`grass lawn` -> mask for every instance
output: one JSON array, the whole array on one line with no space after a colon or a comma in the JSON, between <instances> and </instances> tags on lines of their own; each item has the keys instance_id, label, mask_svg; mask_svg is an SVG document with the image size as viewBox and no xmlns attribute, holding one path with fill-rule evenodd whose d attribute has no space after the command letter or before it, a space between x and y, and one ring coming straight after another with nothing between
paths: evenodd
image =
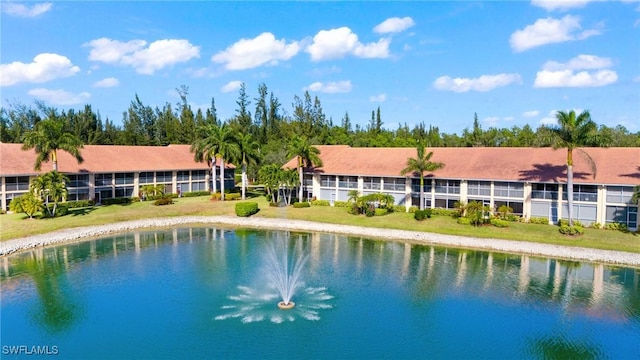
<instances>
[{"instance_id":1,"label":"grass lawn","mask_svg":"<svg viewBox=\"0 0 640 360\"><path fill-rule=\"evenodd\" d=\"M523 241L623 251L640 253L640 236L633 233L592 229L585 229L585 235L578 237L570 237L559 234L558 226L516 223L510 223L510 228L497 228L492 226L474 227L467 225L459 225L453 218L446 216L434 216L421 222L415 221L411 213L394 213L379 217L370 217L350 215L345 208L321 206L313 206L309 208L283 208L269 207L263 196L249 200L258 202L261 211L253 217L296 219L338 224L432 232L444 234ZM208 216L221 215L235 216L234 208L237 201L210 201L208 196L174 199L174 204L165 206L154 206L152 202L141 202L124 205L114 205L80 209L72 209L68 215L51 219L27 219L24 214L10 214L0 215L0 241L6 241L15 238L50 232L61 229L105 224L138 219L196 215Z\"/></svg>"}]
</instances>

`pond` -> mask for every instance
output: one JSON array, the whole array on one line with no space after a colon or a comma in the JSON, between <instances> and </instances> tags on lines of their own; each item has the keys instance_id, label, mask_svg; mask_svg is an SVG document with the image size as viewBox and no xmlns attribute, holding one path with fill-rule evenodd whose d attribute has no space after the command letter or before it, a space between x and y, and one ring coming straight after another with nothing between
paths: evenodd
<instances>
[{"instance_id":1,"label":"pond","mask_svg":"<svg viewBox=\"0 0 640 360\"><path fill-rule=\"evenodd\" d=\"M328 234L216 228L203 226L136 232L25 252L0 259L2 358L19 356L44 357L120 359L159 358L368 358L588 358L640 358L640 270L519 255L439 247ZM292 310L280 310L276 305L282 295L275 284L283 275L295 273Z\"/></svg>"}]
</instances>

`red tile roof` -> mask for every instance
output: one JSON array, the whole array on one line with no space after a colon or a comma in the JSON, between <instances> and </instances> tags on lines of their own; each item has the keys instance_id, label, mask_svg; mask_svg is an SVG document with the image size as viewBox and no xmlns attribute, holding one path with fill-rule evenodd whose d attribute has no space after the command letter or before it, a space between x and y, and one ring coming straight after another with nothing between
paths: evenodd
<instances>
[{"instance_id":1,"label":"red tile roof","mask_svg":"<svg viewBox=\"0 0 640 360\"><path fill-rule=\"evenodd\" d=\"M190 152L190 145L148 146L91 145L85 145L81 152L84 162L80 164L69 154L64 151L58 151L58 170L67 173L74 173L89 172L93 173L110 172L163 171L209 169L207 162L194 162L194 154ZM0 172L3 176L14 175L27 175L43 173L52 170L52 162L43 163L39 172L34 170L36 155L35 150L22 151L22 144L14 144L0 143ZM227 164L227 168L236 168L232 165Z\"/></svg>"},{"instance_id":2,"label":"red tile roof","mask_svg":"<svg viewBox=\"0 0 640 360\"><path fill-rule=\"evenodd\" d=\"M473 147L471 148L429 148L424 150L434 152L431 161L445 163L445 168L426 175L444 179L497 180L539 182L566 182L566 149L538 148L493 148ZM354 148L343 145L317 145L324 166L314 171L328 174L399 177L402 169L406 167L407 158L416 156L416 148ZM582 183L633 185L640 185L640 147L632 148L584 148L574 151L574 183ZM598 167L595 179L582 151L588 153ZM283 166L293 169L296 165L295 158Z\"/></svg>"}]
</instances>

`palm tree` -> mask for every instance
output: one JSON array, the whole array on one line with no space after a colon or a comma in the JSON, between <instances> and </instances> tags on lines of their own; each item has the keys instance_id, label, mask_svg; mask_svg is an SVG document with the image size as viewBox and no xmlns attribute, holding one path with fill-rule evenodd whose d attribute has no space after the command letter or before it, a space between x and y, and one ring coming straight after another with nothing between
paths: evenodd
<instances>
[{"instance_id":1,"label":"palm tree","mask_svg":"<svg viewBox=\"0 0 640 360\"><path fill-rule=\"evenodd\" d=\"M242 200L244 200L246 196L246 188L248 184L247 175L247 167L249 162L257 162L259 155L259 144L255 140L251 134L247 133L239 133L237 137L239 147L241 155L242 173L242 183L241 188L242 196Z\"/></svg>"},{"instance_id":2,"label":"palm tree","mask_svg":"<svg viewBox=\"0 0 640 360\"><path fill-rule=\"evenodd\" d=\"M68 180L67 176L62 173L55 171L51 171L33 179L30 184L30 189L33 195L44 202L44 208L49 215L49 216L54 217L56 212L58 202L66 199L68 192L66 187L66 183ZM49 208L49 201L53 201L53 208Z\"/></svg>"},{"instance_id":3,"label":"palm tree","mask_svg":"<svg viewBox=\"0 0 640 360\"><path fill-rule=\"evenodd\" d=\"M220 168L221 188L221 200L224 201L224 173L225 159L238 159L240 151L235 135L230 127L226 123L219 126L210 124L200 129L202 136L193 143L191 147L191 152L194 152L196 161L202 161L204 160L211 161L212 166L213 186L213 192L216 192L215 166L217 158L221 160Z\"/></svg>"},{"instance_id":4,"label":"palm tree","mask_svg":"<svg viewBox=\"0 0 640 360\"><path fill-rule=\"evenodd\" d=\"M420 144L417 148L417 157L407 159L407 167L401 170L400 174L405 175L409 173L418 173L420 177L420 210L424 210L424 172L432 172L444 167L444 163L429 161L433 155L433 152L429 152L425 154L424 146Z\"/></svg>"},{"instance_id":5,"label":"palm tree","mask_svg":"<svg viewBox=\"0 0 640 360\"><path fill-rule=\"evenodd\" d=\"M582 111L577 117L574 109L568 112L564 111L559 111L555 114L559 125L547 129L552 134L552 145L554 149L563 148L567 148L567 183L568 211L569 225L573 227L573 149L578 150L583 154L590 166L595 178L597 169L594 161L587 153L579 148L584 146L597 145L603 146L602 139L597 138L597 125L591 119L589 111Z\"/></svg>"},{"instance_id":6,"label":"palm tree","mask_svg":"<svg viewBox=\"0 0 640 360\"><path fill-rule=\"evenodd\" d=\"M299 176L299 181L300 185L299 190L299 201L302 201L303 197L303 186L304 182L303 177L303 169L313 166L318 167L322 167L323 165L322 161L319 156L320 150L309 142L309 140L305 137L296 136L293 137L288 145L287 154L288 158L296 157Z\"/></svg>"},{"instance_id":7,"label":"palm tree","mask_svg":"<svg viewBox=\"0 0 640 360\"><path fill-rule=\"evenodd\" d=\"M258 178L260 183L264 185L265 189L270 196L270 202L275 203L278 195L277 191L280 180L279 179L281 170L279 166L274 164L270 164L261 167L258 172Z\"/></svg>"},{"instance_id":8,"label":"palm tree","mask_svg":"<svg viewBox=\"0 0 640 360\"><path fill-rule=\"evenodd\" d=\"M73 155L80 164L83 160L79 149L83 148L83 144L81 140L70 132L64 132L65 120L58 118L52 113L49 118L41 121L35 125L35 129L24 134L22 150L26 150L35 149L37 155L35 165L35 170L40 170L42 162L52 161L54 171L58 171L58 157L57 150L63 150Z\"/></svg>"}]
</instances>

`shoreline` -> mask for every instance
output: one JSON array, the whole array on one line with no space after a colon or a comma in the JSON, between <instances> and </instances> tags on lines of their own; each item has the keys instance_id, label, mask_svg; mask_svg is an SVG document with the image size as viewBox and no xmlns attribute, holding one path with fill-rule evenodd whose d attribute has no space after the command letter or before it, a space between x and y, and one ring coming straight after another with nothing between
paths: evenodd
<instances>
[{"instance_id":1,"label":"shoreline","mask_svg":"<svg viewBox=\"0 0 640 360\"><path fill-rule=\"evenodd\" d=\"M595 249L520 241L467 237L405 230L385 229L323 223L300 220L273 218L246 218L227 216L182 216L182 217L135 220L103 225L66 229L50 233L9 240L0 244L0 257L35 248L109 235L146 228L161 228L192 224L203 224L250 228L332 233L398 241L406 241L417 244L442 246L538 256L627 266L640 268L640 254L619 251Z\"/></svg>"}]
</instances>

